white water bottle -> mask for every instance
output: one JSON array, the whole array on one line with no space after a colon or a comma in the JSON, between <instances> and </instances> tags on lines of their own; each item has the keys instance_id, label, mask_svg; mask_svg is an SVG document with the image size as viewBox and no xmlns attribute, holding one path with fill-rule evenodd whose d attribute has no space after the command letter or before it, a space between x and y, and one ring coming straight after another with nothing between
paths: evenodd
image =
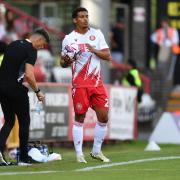
<instances>
[{"instance_id":1,"label":"white water bottle","mask_svg":"<svg viewBox=\"0 0 180 180\"><path fill-rule=\"evenodd\" d=\"M40 114L41 110L42 112L43 106L43 105L41 101L37 101L35 108L36 113Z\"/></svg>"}]
</instances>

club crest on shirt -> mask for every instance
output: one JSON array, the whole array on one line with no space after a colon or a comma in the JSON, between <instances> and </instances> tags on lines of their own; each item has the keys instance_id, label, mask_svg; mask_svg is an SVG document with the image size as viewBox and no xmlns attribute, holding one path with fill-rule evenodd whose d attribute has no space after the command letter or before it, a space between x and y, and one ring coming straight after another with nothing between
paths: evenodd
<instances>
[{"instance_id":1,"label":"club crest on shirt","mask_svg":"<svg viewBox=\"0 0 180 180\"><path fill-rule=\"evenodd\" d=\"M92 35L88 38L92 41L93 41L97 38L93 35Z\"/></svg>"},{"instance_id":2,"label":"club crest on shirt","mask_svg":"<svg viewBox=\"0 0 180 180\"><path fill-rule=\"evenodd\" d=\"M82 104L81 103L77 103L76 106L76 107L77 110L81 110L82 108Z\"/></svg>"}]
</instances>

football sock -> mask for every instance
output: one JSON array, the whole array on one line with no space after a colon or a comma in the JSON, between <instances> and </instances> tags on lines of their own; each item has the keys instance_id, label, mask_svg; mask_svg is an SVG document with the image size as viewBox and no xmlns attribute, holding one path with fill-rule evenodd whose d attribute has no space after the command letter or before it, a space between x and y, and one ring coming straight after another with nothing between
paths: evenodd
<instances>
[{"instance_id":1,"label":"football sock","mask_svg":"<svg viewBox=\"0 0 180 180\"><path fill-rule=\"evenodd\" d=\"M102 123L97 121L94 131L94 141L92 150L93 154L97 154L101 151L101 147L103 142L106 135L107 129L107 123Z\"/></svg>"},{"instance_id":2,"label":"football sock","mask_svg":"<svg viewBox=\"0 0 180 180\"><path fill-rule=\"evenodd\" d=\"M75 149L77 156L79 156L83 155L82 149L83 139L83 123L74 122L72 130L73 140Z\"/></svg>"}]
</instances>

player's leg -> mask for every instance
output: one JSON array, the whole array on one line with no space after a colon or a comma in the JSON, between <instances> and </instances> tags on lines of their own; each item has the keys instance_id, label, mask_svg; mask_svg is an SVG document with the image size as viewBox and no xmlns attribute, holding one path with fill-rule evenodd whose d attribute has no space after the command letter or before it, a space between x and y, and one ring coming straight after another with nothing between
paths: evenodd
<instances>
[{"instance_id":1,"label":"player's leg","mask_svg":"<svg viewBox=\"0 0 180 180\"><path fill-rule=\"evenodd\" d=\"M106 158L103 154L101 149L102 147L103 142L107 132L107 126L108 116L108 112L107 110L95 107L94 109L96 112L98 118L98 122L97 120L96 125L94 131L94 139L92 151L90 154L92 158L98 159L104 162L110 162L110 161L107 157Z\"/></svg>"},{"instance_id":2,"label":"player's leg","mask_svg":"<svg viewBox=\"0 0 180 180\"><path fill-rule=\"evenodd\" d=\"M86 89L84 87L83 89L79 89L73 90L73 100L75 115L75 120L73 124L72 132L74 145L76 153L78 163L79 162L87 163L85 159L84 158L83 149L82 151L83 141L83 126L85 115L87 111L89 105L87 97Z\"/></svg>"},{"instance_id":3,"label":"player's leg","mask_svg":"<svg viewBox=\"0 0 180 180\"><path fill-rule=\"evenodd\" d=\"M78 162L82 162L87 163L85 159L84 158L83 149L82 151L83 141L83 124L85 116L85 114L75 114L75 120L73 124L72 132L74 145L76 153L77 161Z\"/></svg>"},{"instance_id":4,"label":"player's leg","mask_svg":"<svg viewBox=\"0 0 180 180\"><path fill-rule=\"evenodd\" d=\"M7 100L3 100L2 102L1 100L1 105L4 116L5 121L3 127L1 128L0 135L0 150L3 151L4 151L5 146L6 142L7 139L14 125L15 121L15 115L13 111L13 109L11 104L12 103Z\"/></svg>"},{"instance_id":5,"label":"player's leg","mask_svg":"<svg viewBox=\"0 0 180 180\"><path fill-rule=\"evenodd\" d=\"M93 146L92 150L91 155L93 158L99 159L104 162L109 162L110 160L103 155L101 150L103 142L107 132L108 113L108 100L107 95L104 88L102 87L96 89L96 93L97 94L93 95L92 104L92 106L96 113L98 121L97 120L96 125L94 131L94 139Z\"/></svg>"},{"instance_id":6,"label":"player's leg","mask_svg":"<svg viewBox=\"0 0 180 180\"><path fill-rule=\"evenodd\" d=\"M30 162L30 158L28 156L28 148L29 130L30 123L29 104L29 98L27 93L28 91L28 89L24 88L18 93L20 93L18 97L18 98L14 104L14 108L17 115L18 120L19 124L19 134L20 146L20 150L19 165L28 165L32 162Z\"/></svg>"},{"instance_id":7,"label":"player's leg","mask_svg":"<svg viewBox=\"0 0 180 180\"><path fill-rule=\"evenodd\" d=\"M11 101L10 101L5 98L4 98L2 99L1 100L1 105L4 116L5 122L2 128L1 127L0 136L0 160L2 165L8 165L8 164L3 154L3 152L5 149L6 141L14 125L15 121L15 115L13 110Z\"/></svg>"}]
</instances>

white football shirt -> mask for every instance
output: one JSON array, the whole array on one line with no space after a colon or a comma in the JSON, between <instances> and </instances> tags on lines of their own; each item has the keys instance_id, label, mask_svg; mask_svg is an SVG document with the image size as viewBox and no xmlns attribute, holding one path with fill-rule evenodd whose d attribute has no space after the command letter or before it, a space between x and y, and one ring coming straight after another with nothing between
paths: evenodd
<instances>
[{"instance_id":1,"label":"white football shirt","mask_svg":"<svg viewBox=\"0 0 180 180\"><path fill-rule=\"evenodd\" d=\"M76 45L77 49L81 50L81 54L78 58L77 60L72 63L72 83L73 87L95 87L103 85L101 74L101 70L100 63L101 58L100 58L93 53L89 52L87 48L86 49L86 44L89 44L98 50L108 49L109 48L102 33L99 29L89 28L89 29L85 34L81 34L75 31L75 30L70 33L71 34L66 35L62 43L62 53L64 50L66 45Z\"/></svg>"}]
</instances>

